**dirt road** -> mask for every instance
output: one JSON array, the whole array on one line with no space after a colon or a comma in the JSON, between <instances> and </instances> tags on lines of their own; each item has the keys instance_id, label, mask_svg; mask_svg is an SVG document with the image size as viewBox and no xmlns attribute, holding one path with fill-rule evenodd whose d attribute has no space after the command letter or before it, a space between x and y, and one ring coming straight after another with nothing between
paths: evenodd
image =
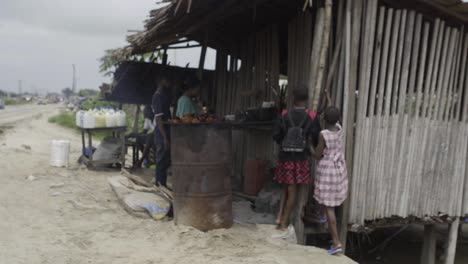
<instances>
[{"instance_id":1,"label":"dirt road","mask_svg":"<svg viewBox=\"0 0 468 264\"><path fill-rule=\"evenodd\" d=\"M32 106L31 108L13 109L0 113L2 121L11 125L16 120L13 126L0 135L0 227L0 264L45 264L50 263L65 264L97 263L108 264L131 263L158 264L181 263L199 264L204 263L242 263L246 264L279 263L335 264L355 263L344 257L330 257L322 250L310 247L302 247L271 239L271 233L255 225L236 225L230 229L205 233L186 227L177 227L171 222L157 222L152 220L135 218L126 213L117 202L107 183L107 178L119 172L91 172L75 163L80 153L80 138L76 132L48 123L46 118L58 109L52 107ZM52 139L70 139L72 143L71 150L71 165L68 169L53 168L48 165L50 153L50 143Z\"/></svg>"},{"instance_id":2,"label":"dirt road","mask_svg":"<svg viewBox=\"0 0 468 264\"><path fill-rule=\"evenodd\" d=\"M57 105L20 105L18 106L8 106L4 109L0 111L0 126L10 125L35 116L40 114L49 113L57 108Z\"/></svg>"}]
</instances>

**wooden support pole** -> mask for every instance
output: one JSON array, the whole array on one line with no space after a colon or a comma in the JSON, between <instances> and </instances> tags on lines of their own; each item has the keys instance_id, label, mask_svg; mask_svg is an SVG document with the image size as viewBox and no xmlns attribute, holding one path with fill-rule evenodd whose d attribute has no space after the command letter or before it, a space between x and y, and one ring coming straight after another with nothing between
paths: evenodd
<instances>
[{"instance_id":1,"label":"wooden support pole","mask_svg":"<svg viewBox=\"0 0 468 264\"><path fill-rule=\"evenodd\" d=\"M318 110L319 101L320 95L320 91L322 86L325 69L325 64L328 52L329 43L330 37L329 38L330 30L331 20L332 0L325 0L325 15L323 29L322 41L321 46L318 66L317 77L314 81L314 91L312 101L312 107L311 109L315 111Z\"/></svg>"},{"instance_id":2,"label":"wooden support pole","mask_svg":"<svg viewBox=\"0 0 468 264\"><path fill-rule=\"evenodd\" d=\"M424 230L424 236L423 247L422 251L421 264L435 264L435 255L437 238L436 235L435 226L433 225L425 225Z\"/></svg>"},{"instance_id":3,"label":"wooden support pole","mask_svg":"<svg viewBox=\"0 0 468 264\"><path fill-rule=\"evenodd\" d=\"M317 12L315 25L310 62L309 88L309 105L310 109L315 110L313 107L314 101L316 80L318 75L319 67L319 60L316 58L319 58L321 50L325 19L325 12L324 8L319 8Z\"/></svg>"},{"instance_id":4,"label":"wooden support pole","mask_svg":"<svg viewBox=\"0 0 468 264\"><path fill-rule=\"evenodd\" d=\"M205 63L207 47L207 37L205 37L204 43L203 43L200 56L198 68L198 72L197 74L200 81L202 81L203 77L203 72Z\"/></svg>"},{"instance_id":5,"label":"wooden support pole","mask_svg":"<svg viewBox=\"0 0 468 264\"><path fill-rule=\"evenodd\" d=\"M164 46L162 58L162 65L167 65L168 56L167 53L167 46Z\"/></svg>"},{"instance_id":6,"label":"wooden support pole","mask_svg":"<svg viewBox=\"0 0 468 264\"><path fill-rule=\"evenodd\" d=\"M449 230L447 248L446 248L444 264L454 264L455 262L455 257L457 242L459 226L460 226L460 219L458 216L455 221L450 224L450 228Z\"/></svg>"},{"instance_id":7,"label":"wooden support pole","mask_svg":"<svg viewBox=\"0 0 468 264\"><path fill-rule=\"evenodd\" d=\"M134 121L133 128L132 132L135 133L139 132L138 131L138 127L140 112L140 105L136 105L135 117Z\"/></svg>"},{"instance_id":8,"label":"wooden support pole","mask_svg":"<svg viewBox=\"0 0 468 264\"><path fill-rule=\"evenodd\" d=\"M349 70L344 72L349 75L345 77L345 90L348 90L345 97L346 103L346 108L342 118L347 120L343 127L346 134L346 141L345 154L348 172L349 182L352 183L353 160L354 142L355 105L357 79L357 75L359 52L359 48L361 28L362 0L357 0L355 1L347 1L346 12L346 23L351 23L351 14L352 16L352 27L347 26L346 45L347 61L349 66ZM344 251L346 247L350 202L351 196L343 203L343 211L342 220L340 224L340 237L342 241ZM351 188L349 188L349 193L352 193Z\"/></svg>"}]
</instances>

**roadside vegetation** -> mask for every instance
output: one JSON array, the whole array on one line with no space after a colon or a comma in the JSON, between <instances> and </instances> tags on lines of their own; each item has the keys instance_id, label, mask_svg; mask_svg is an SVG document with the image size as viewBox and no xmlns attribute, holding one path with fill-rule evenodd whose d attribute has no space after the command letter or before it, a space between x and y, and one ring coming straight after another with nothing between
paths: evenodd
<instances>
[{"instance_id":1,"label":"roadside vegetation","mask_svg":"<svg viewBox=\"0 0 468 264\"><path fill-rule=\"evenodd\" d=\"M15 98L0 97L6 106L13 105L21 105L31 103L24 100L19 100Z\"/></svg>"},{"instance_id":2,"label":"roadside vegetation","mask_svg":"<svg viewBox=\"0 0 468 264\"><path fill-rule=\"evenodd\" d=\"M54 123L64 127L78 130L77 126L76 128L75 118L75 114L72 112L63 111L57 115L51 117L47 120L51 123Z\"/></svg>"}]
</instances>

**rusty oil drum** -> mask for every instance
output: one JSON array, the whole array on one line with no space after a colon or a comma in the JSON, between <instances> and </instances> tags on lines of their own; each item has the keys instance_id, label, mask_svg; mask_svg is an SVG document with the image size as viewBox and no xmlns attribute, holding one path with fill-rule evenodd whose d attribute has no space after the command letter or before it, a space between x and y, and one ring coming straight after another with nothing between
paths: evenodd
<instances>
[{"instance_id":1,"label":"rusty oil drum","mask_svg":"<svg viewBox=\"0 0 468 264\"><path fill-rule=\"evenodd\" d=\"M233 222L232 209L231 179L232 163L232 144L231 129L227 127L204 124L193 125L177 124L171 126L171 150L174 199L174 220L176 225L184 225L191 226L203 231L221 228L230 228Z\"/></svg>"}]
</instances>

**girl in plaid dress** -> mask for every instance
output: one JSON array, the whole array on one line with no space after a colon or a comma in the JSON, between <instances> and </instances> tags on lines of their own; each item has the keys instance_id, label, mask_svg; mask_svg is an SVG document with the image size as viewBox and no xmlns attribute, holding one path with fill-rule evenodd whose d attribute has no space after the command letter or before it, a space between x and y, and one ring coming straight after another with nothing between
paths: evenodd
<instances>
[{"instance_id":1,"label":"girl in plaid dress","mask_svg":"<svg viewBox=\"0 0 468 264\"><path fill-rule=\"evenodd\" d=\"M278 229L285 229L289 226L289 221L296 204L297 188L299 184L310 184L311 179L310 166L310 151L307 142L303 149L292 152L282 146L276 166L274 180L283 185L283 189L280 196L280 206L277 218ZM308 139L311 134L312 121L316 114L307 110L306 107L308 100L308 93L307 89L297 89L293 91L294 101L294 106L283 113L276 123L273 133L273 138L277 143L281 145L285 139L289 128L294 127L301 127L304 138Z\"/></svg>"},{"instance_id":2,"label":"girl in plaid dress","mask_svg":"<svg viewBox=\"0 0 468 264\"><path fill-rule=\"evenodd\" d=\"M329 227L329 231L333 240L333 244L329 251L329 254L335 254L342 251L342 244L339 238L338 234L335 211L335 207L340 206L347 197L348 189L348 182L346 165L343 152L342 141L342 130L338 122L340 118L340 111L335 107L328 107L324 112L325 129L320 133L318 146L312 152L312 156L318 161L316 171L314 197L320 205L322 205L326 214Z\"/></svg>"}]
</instances>

